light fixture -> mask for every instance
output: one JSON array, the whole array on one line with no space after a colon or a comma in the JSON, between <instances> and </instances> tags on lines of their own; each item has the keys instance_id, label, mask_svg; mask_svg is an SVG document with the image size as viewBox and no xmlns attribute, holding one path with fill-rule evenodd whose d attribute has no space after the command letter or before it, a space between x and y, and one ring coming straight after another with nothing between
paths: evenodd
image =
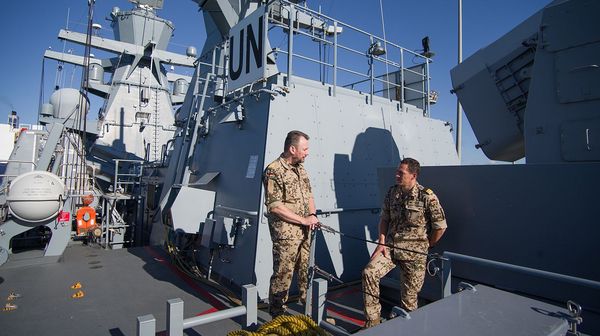
<instances>
[{"instance_id":1,"label":"light fixture","mask_svg":"<svg viewBox=\"0 0 600 336\"><path fill-rule=\"evenodd\" d=\"M422 40L423 52L422 51L421 55L428 58L432 58L435 54L436 53L431 52L429 44L429 36L425 36Z\"/></svg>"},{"instance_id":2,"label":"light fixture","mask_svg":"<svg viewBox=\"0 0 600 336\"><path fill-rule=\"evenodd\" d=\"M370 46L367 53L373 56L380 56L385 54L386 52L386 50L382 47L380 42L378 41L374 41Z\"/></svg>"}]
</instances>

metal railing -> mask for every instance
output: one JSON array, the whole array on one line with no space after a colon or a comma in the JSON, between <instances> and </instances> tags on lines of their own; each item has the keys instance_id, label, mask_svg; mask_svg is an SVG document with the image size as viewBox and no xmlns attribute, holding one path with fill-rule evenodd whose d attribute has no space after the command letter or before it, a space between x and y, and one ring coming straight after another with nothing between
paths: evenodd
<instances>
[{"instance_id":1,"label":"metal railing","mask_svg":"<svg viewBox=\"0 0 600 336\"><path fill-rule=\"evenodd\" d=\"M243 326L248 327L257 324L257 317L258 301L257 288L252 284L242 286L242 305L240 306L227 309L199 316L183 319L184 309L184 301L178 298L167 301L167 335L174 336L183 336L183 330L194 327L239 316L245 316ZM152 336L156 335L156 320L152 314L137 317L137 336Z\"/></svg>"},{"instance_id":2,"label":"metal railing","mask_svg":"<svg viewBox=\"0 0 600 336\"><path fill-rule=\"evenodd\" d=\"M122 216L119 212L118 202L125 201L135 198L135 193L139 191L134 188L141 186L141 181L143 174L143 165L144 161L140 160L120 159L112 159L115 163L115 172L112 184L112 193L104 194L102 198L103 202L102 208L105 210L100 228L102 233L100 240L100 245L105 248L122 248L124 244L134 243L134 240L124 241L125 231L132 231L136 229L135 225L130 225L125 222ZM128 172L119 172L123 169L123 164L128 164ZM133 232L129 232L131 237L135 236Z\"/></svg>"},{"instance_id":3,"label":"metal railing","mask_svg":"<svg viewBox=\"0 0 600 336\"><path fill-rule=\"evenodd\" d=\"M29 171L34 171L37 167L36 163L32 161L22 160L12 160L8 159L10 160L0 160L0 164L4 164L6 165L10 163L27 164L27 165L31 164L31 170ZM20 175L16 174L0 174L0 179L4 178L5 177L10 178L14 178Z\"/></svg>"},{"instance_id":4,"label":"metal railing","mask_svg":"<svg viewBox=\"0 0 600 336\"><path fill-rule=\"evenodd\" d=\"M143 173L143 165L144 161L142 160L112 159L115 163L115 172L113 184L113 192L116 194L118 190L125 190L125 186L132 186L140 184ZM119 173L121 163L133 164L134 169L134 173ZM139 166L139 171L136 166Z\"/></svg>"},{"instance_id":5,"label":"metal railing","mask_svg":"<svg viewBox=\"0 0 600 336\"><path fill-rule=\"evenodd\" d=\"M294 63L301 61L316 65L319 71L319 81L332 85L332 93L334 97L339 86L367 93L371 104L375 95L399 101L402 107L407 102L424 110L425 116L430 114L430 80L429 67L430 59L414 51L409 50L382 38L303 6L297 5L286 0L271 0L266 7L269 18L269 41L289 39L286 50L275 46L272 53L286 55L286 62L277 62L280 72L287 74L288 85L293 82L293 76L299 75L312 79L315 67L297 67ZM319 51L318 55L310 52L309 45L301 38L306 38L311 45L318 44ZM299 17L310 18L310 24L300 25ZM412 64L407 67L407 58L412 58ZM358 70L367 64L367 71ZM322 46L327 53L321 53ZM328 60L331 52L333 60ZM348 39L344 35L351 35ZM331 74L331 79L326 78Z\"/></svg>"},{"instance_id":6,"label":"metal railing","mask_svg":"<svg viewBox=\"0 0 600 336\"><path fill-rule=\"evenodd\" d=\"M485 259L456 253L450 252L444 252L442 256L447 260L443 260L441 271L442 271L441 288L443 297L451 296L451 276L452 278L451 264L453 260L468 263L472 265L484 266L532 276L585 287L600 291L600 282L590 280L547 271L521 266Z\"/></svg>"}]
</instances>

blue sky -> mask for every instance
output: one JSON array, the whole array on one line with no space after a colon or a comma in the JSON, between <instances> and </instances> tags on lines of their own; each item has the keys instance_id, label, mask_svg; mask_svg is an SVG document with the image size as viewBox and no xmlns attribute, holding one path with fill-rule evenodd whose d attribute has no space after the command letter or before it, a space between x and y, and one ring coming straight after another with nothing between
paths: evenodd
<instances>
[{"instance_id":1,"label":"blue sky","mask_svg":"<svg viewBox=\"0 0 600 336\"><path fill-rule=\"evenodd\" d=\"M4 2L0 30L3 46L0 58L4 71L0 79L0 121L7 117L12 109L17 111L23 123L36 123L42 73L42 55L48 47L58 51L63 51L63 43L56 38L58 31L66 26L69 11L69 29L84 32L87 13L87 0L54 0L35 2L8 1ZM432 117L456 123L456 98L449 93L451 86L449 71L457 62L457 0L408 1L404 0L382 0L386 35L387 39L408 49L416 50L421 49L421 38L430 35L432 51L436 54L431 68L432 88L440 93L438 104L433 107ZM547 4L550 0L463 0L463 59L494 41ZM164 8L158 12L160 16L173 22L176 27L169 50L185 54L186 46L193 45L200 51L205 37L203 21L196 3L190 0L164 0ZM314 9L321 7L321 11L329 16L376 35L383 36L379 0L307 0L308 6ZM113 38L107 18L114 5L127 10L132 7L128 0L96 0L94 20L102 25L101 36ZM467 119L463 117L463 164L480 164L490 162L480 151L473 148L477 142L471 130ZM44 78L45 100L49 98L49 91L54 84L57 64L52 61L46 61ZM73 77L73 67L64 66L65 86L79 87L78 71ZM74 47L67 45L66 50Z\"/></svg>"}]
</instances>

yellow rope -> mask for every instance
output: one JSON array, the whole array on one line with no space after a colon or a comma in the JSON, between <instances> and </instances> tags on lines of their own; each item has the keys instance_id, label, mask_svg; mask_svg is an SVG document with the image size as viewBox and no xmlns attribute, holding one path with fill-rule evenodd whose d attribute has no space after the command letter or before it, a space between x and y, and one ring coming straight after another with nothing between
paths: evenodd
<instances>
[{"instance_id":1,"label":"yellow rope","mask_svg":"<svg viewBox=\"0 0 600 336\"><path fill-rule=\"evenodd\" d=\"M297 336L325 336L327 335L324 330L317 325L311 318L306 315L294 315L296 316L282 315L260 326L256 332L253 332L242 330L233 331L227 334L227 336L261 336L265 335L282 336L286 336L290 335Z\"/></svg>"}]
</instances>

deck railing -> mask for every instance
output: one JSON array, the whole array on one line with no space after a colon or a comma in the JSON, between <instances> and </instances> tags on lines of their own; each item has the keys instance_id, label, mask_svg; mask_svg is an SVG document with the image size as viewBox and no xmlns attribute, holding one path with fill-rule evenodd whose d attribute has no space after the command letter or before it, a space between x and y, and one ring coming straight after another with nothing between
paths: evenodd
<instances>
[{"instance_id":1,"label":"deck railing","mask_svg":"<svg viewBox=\"0 0 600 336\"><path fill-rule=\"evenodd\" d=\"M285 59L276 62L280 72L287 74L288 82L292 84L295 76L318 80L332 86L332 94L335 95L338 87L350 88L368 94L371 104L375 95L399 101L402 107L405 102L422 109L425 115L429 115L430 107L430 80L429 65L432 60L415 51L409 50L387 40L303 6L284 0L273 0L268 3L269 27L269 41L273 43L271 53L275 55L284 55ZM299 24L299 18L310 18L310 24ZM280 45L287 39L287 47L281 49Z\"/></svg>"}]
</instances>

